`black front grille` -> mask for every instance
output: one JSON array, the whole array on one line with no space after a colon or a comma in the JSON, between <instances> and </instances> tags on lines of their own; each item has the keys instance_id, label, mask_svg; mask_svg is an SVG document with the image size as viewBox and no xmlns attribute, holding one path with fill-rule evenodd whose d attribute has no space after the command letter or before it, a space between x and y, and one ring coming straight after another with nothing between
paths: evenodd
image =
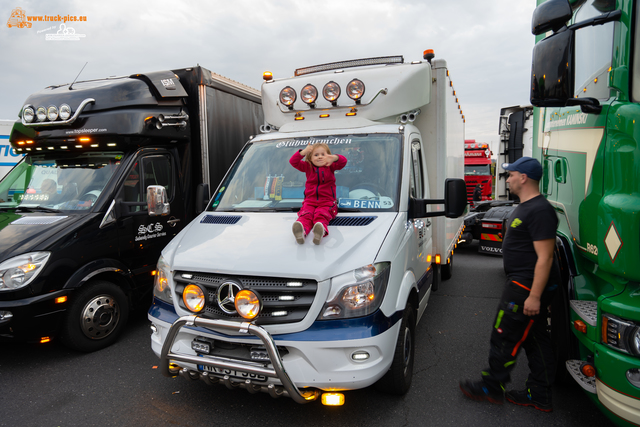
<instances>
[{"instance_id":1,"label":"black front grille","mask_svg":"<svg viewBox=\"0 0 640 427\"><path fill-rule=\"evenodd\" d=\"M305 279L276 278L255 276L239 276L202 273L176 272L174 276L179 303L182 307L186 309L182 300L182 294L185 287L189 284L195 284L200 286L205 290L206 304L201 314L204 318L247 321L236 313L227 313L220 307L217 296L220 286L226 283L235 283L243 289L249 289L259 294L263 304L261 312L254 322L258 324L278 324L298 322L304 318L313 302L317 289L317 282Z\"/></svg>"}]
</instances>

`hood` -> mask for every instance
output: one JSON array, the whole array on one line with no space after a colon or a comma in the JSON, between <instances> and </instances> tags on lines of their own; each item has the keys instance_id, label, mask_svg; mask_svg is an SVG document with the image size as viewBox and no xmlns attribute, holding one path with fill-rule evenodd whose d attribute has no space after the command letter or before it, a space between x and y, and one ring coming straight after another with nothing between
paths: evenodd
<instances>
[{"instance_id":1,"label":"hood","mask_svg":"<svg viewBox=\"0 0 640 427\"><path fill-rule=\"evenodd\" d=\"M58 214L36 213L16 213L11 212L0 212L0 262L1 262L13 256L36 250L47 250L41 246L46 240L59 233L64 229L73 224L79 224L83 223L77 215L69 216Z\"/></svg>"},{"instance_id":2,"label":"hood","mask_svg":"<svg viewBox=\"0 0 640 427\"><path fill-rule=\"evenodd\" d=\"M292 232L292 225L297 218L297 214L267 213L214 213L203 213L166 247L163 254L174 271L196 271L226 274L261 275L277 277L292 277L307 278L321 281L342 273L373 263L397 213L352 214L339 216L335 221L366 225L329 225L329 235L324 237L320 245L314 245L311 234L302 245L297 243ZM217 222L232 222L237 220L236 224L221 224Z\"/></svg>"}]
</instances>

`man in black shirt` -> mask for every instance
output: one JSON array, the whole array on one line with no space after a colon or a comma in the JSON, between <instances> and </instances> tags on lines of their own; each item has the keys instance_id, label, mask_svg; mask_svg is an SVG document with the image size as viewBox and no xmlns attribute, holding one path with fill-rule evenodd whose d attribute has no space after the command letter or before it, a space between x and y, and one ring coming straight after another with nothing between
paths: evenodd
<instances>
[{"instance_id":1,"label":"man in black shirt","mask_svg":"<svg viewBox=\"0 0 640 427\"><path fill-rule=\"evenodd\" d=\"M489 368L482 372L482 379L475 382L467 380L459 384L464 394L475 400L487 400L494 403L502 403L504 399L519 405L530 406L547 413L552 410L551 387L555 373L555 362L549 334L546 329L547 323L547 310L559 282L559 270L553 255L558 220L552 205L539 193L539 181L542 176L542 167L538 161L530 157L524 157L511 164L501 165L509 174L507 181L510 191L520 198L520 203L512 213L507 223L506 234L503 243L503 265L508 278L499 305L491 336L489 362ZM525 390L504 392L504 384L508 382L520 348L525 350L531 371L527 380Z\"/></svg>"}]
</instances>

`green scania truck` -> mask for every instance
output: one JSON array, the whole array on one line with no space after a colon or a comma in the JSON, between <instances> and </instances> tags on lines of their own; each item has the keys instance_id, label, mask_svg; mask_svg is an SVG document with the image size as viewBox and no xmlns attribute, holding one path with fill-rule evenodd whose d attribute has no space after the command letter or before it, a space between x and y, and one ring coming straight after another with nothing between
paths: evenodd
<instances>
[{"instance_id":1,"label":"green scania truck","mask_svg":"<svg viewBox=\"0 0 640 427\"><path fill-rule=\"evenodd\" d=\"M633 0L537 0L538 4L532 18L532 30L537 42L533 51L531 86L531 102L534 106L534 123L533 152L543 165L541 191L556 209L559 219L557 246L563 274L562 290L551 308L551 327L559 361L558 375L575 379L609 418L619 425L640 425L640 104L640 2Z\"/></svg>"}]
</instances>

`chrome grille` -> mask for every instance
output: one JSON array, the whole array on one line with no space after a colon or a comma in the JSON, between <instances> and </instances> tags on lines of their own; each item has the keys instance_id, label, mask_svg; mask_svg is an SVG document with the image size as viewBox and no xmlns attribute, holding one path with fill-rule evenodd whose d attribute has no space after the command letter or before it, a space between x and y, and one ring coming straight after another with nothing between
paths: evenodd
<instances>
[{"instance_id":1,"label":"chrome grille","mask_svg":"<svg viewBox=\"0 0 640 427\"><path fill-rule=\"evenodd\" d=\"M224 282L231 281L237 283L244 289L250 289L260 295L263 305L260 315L256 318L255 323L261 325L299 322L305 317L314 300L317 289L317 282L305 279L274 278L270 277L222 275L217 274L180 272L175 273L174 278L179 305L186 309L182 300L182 293L186 285L191 284L200 285L205 291L206 299L205 308L201 313L204 318L246 321L236 313L228 314L219 307L217 295L218 289Z\"/></svg>"}]
</instances>

